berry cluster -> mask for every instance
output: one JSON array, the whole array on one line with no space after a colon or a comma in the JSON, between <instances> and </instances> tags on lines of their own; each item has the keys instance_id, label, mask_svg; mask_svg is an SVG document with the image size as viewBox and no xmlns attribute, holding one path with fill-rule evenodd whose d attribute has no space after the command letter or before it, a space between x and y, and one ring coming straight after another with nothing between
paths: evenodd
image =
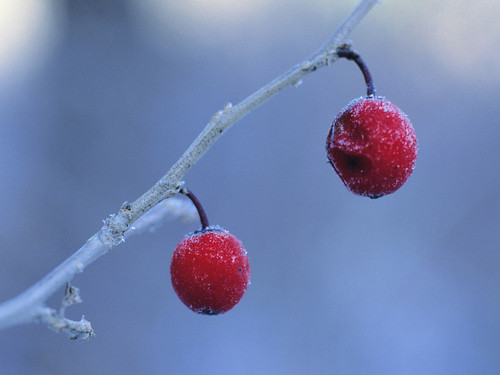
<instances>
[{"instance_id":1,"label":"berry cluster","mask_svg":"<svg viewBox=\"0 0 500 375\"><path fill-rule=\"evenodd\" d=\"M358 195L376 198L395 192L404 184L414 169L417 155L417 141L414 129L408 117L396 106L384 98L375 96L375 88L370 74L365 64L358 54L350 50L338 50L336 55L354 61L360 68L364 76L367 88L367 96L353 100L340 112L334 120L326 141L327 156L330 163L348 189ZM174 252L171 264L171 278L174 289L181 301L194 312L209 315L221 314L233 308L241 299L246 291L250 281L250 266L246 250L238 239L222 228L209 226L205 211L194 194L186 189L180 191L192 200L198 211L201 223L201 229L188 235L179 243Z\"/></svg>"}]
</instances>

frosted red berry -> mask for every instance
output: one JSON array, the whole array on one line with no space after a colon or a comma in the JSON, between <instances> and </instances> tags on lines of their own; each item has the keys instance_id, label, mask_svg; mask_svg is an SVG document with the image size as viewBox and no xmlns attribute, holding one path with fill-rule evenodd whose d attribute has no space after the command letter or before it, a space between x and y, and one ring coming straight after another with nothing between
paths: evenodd
<instances>
[{"instance_id":1,"label":"frosted red berry","mask_svg":"<svg viewBox=\"0 0 500 375\"><path fill-rule=\"evenodd\" d=\"M228 232L219 228L208 227L201 231L188 235L179 243L174 252L171 263L171 279L174 290L182 302L193 311L200 314L213 315L224 313L232 309L241 299L246 291L250 281L250 267L247 252L239 240Z\"/></svg>"},{"instance_id":2,"label":"frosted red berry","mask_svg":"<svg viewBox=\"0 0 500 375\"><path fill-rule=\"evenodd\" d=\"M404 184L413 171L417 156L417 140L414 128L407 116L396 106L384 98L368 96L354 100L338 114L333 123L326 142L327 155L331 164L347 188L356 194L373 198L377 198L395 192Z\"/></svg>"}]
</instances>

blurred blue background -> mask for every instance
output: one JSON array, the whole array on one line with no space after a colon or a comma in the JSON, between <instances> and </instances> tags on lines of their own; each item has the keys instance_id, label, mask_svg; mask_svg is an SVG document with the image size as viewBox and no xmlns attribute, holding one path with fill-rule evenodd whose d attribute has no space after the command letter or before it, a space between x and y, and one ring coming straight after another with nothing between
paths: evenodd
<instances>
[{"instance_id":1,"label":"blurred blue background","mask_svg":"<svg viewBox=\"0 0 500 375\"><path fill-rule=\"evenodd\" d=\"M135 236L99 260L72 281L81 291L84 303L67 309L68 317L78 320L85 313L98 335L89 341L72 341L37 324L17 326L0 332L0 374L348 374L498 374L500 363L500 295L499 166L500 4L497 0L459 1L382 1L349 37L370 67L378 91L408 113L419 138L419 156L414 174L399 192L378 200L363 199L348 192L326 161L324 143L333 117L352 99L364 94L363 78L353 62L341 61L307 76L298 88L288 88L236 124L185 177L186 184L201 198L211 220L235 234L249 250L253 283L239 305L223 316L209 317L193 314L177 298L170 284L169 261L177 242L199 223L171 222L155 233ZM9 299L30 286L79 248L123 202L136 199L165 173L202 129L210 117L228 102L236 103L318 49L358 1L170 0L88 1L4 0L0 4L0 301ZM57 309L64 290L48 302Z\"/></svg>"}]
</instances>

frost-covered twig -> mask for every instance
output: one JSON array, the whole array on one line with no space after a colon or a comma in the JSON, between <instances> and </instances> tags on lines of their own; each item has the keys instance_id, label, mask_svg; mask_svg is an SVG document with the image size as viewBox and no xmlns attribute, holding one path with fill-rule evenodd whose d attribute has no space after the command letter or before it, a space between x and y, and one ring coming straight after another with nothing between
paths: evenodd
<instances>
[{"instance_id":1,"label":"frost-covered twig","mask_svg":"<svg viewBox=\"0 0 500 375\"><path fill-rule=\"evenodd\" d=\"M89 321L87 321L83 315L80 321L75 321L65 318L65 311L66 307L76 304L81 303L82 299L80 298L79 289L68 283L66 285L64 298L62 302L62 306L58 313L54 310L45 306L40 308L37 318L43 324L57 332L65 332L69 337L69 338L74 340L79 338L84 339L88 339L95 335L94 331Z\"/></svg>"},{"instance_id":2,"label":"frost-covered twig","mask_svg":"<svg viewBox=\"0 0 500 375\"><path fill-rule=\"evenodd\" d=\"M194 221L198 219L198 214L196 209L187 198L176 197L171 199L165 200L156 205L145 214L135 221L133 227L124 234L126 238L131 235L139 234L148 231L153 232L167 222L175 219L188 222Z\"/></svg>"},{"instance_id":3,"label":"frost-covered twig","mask_svg":"<svg viewBox=\"0 0 500 375\"><path fill-rule=\"evenodd\" d=\"M90 322L83 316L80 321L73 321L62 316L52 309L47 307L43 307L38 311L37 320L57 332L63 332L67 334L69 338L74 340L79 339L88 339L93 336L96 336Z\"/></svg>"},{"instance_id":4,"label":"frost-covered twig","mask_svg":"<svg viewBox=\"0 0 500 375\"><path fill-rule=\"evenodd\" d=\"M117 213L108 218L99 232L94 235L74 254L44 278L18 296L0 305L0 329L17 324L40 319L50 326L71 332L74 327L65 320L60 321L57 313L48 313L45 301L66 283L90 264L115 246L124 241L125 237L132 233L132 226L140 228L138 219L159 203L177 193L182 185L181 180L188 171L226 130L245 115L262 103L285 88L298 84L305 75L331 63L337 58L335 51L344 41L347 36L379 0L361 0L358 4L321 48L304 61L296 65L236 105L228 105L212 117L202 132L174 165L153 187L132 203L125 203ZM87 321L74 322L86 327ZM82 337L75 333L74 337Z\"/></svg>"},{"instance_id":5,"label":"frost-covered twig","mask_svg":"<svg viewBox=\"0 0 500 375\"><path fill-rule=\"evenodd\" d=\"M110 246L119 241L131 224L144 213L161 201L177 193L180 188L180 181L189 170L224 132L231 126L252 110L288 86L297 85L305 75L331 63L337 58L335 52L338 47L343 45L346 37L379 0L361 0L351 13L345 19L339 27L320 49L304 61L296 65L236 105L227 104L224 109L215 114L203 130L181 157L171 168L154 186L135 201L122 207L120 211L109 220L107 227L103 231L104 237Z\"/></svg>"},{"instance_id":6,"label":"frost-covered twig","mask_svg":"<svg viewBox=\"0 0 500 375\"><path fill-rule=\"evenodd\" d=\"M110 250L100 239L100 231L93 236L74 254L41 280L19 295L7 301L0 305L0 329L38 319L50 326L57 331L62 327L74 328L74 324L70 324L69 320L61 316L68 301L68 290L66 290L62 308L59 314L45 306L45 301L87 266ZM198 217L196 210L188 200L178 197L162 202L136 221L135 226L125 233L124 238L146 231L154 230L159 224L169 220L177 219L186 220L194 220ZM73 298L72 303L76 303Z\"/></svg>"}]
</instances>

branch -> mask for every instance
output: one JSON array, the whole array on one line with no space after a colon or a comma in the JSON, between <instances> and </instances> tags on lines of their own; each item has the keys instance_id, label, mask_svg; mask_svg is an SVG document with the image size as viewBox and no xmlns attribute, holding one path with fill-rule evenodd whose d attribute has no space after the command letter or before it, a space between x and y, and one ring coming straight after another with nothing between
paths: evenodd
<instances>
[{"instance_id":1,"label":"branch","mask_svg":"<svg viewBox=\"0 0 500 375\"><path fill-rule=\"evenodd\" d=\"M7 301L0 305L0 329L38 319L55 330L61 332L61 327L65 324L72 328L71 322L63 317L65 307L76 302L68 303L68 289L59 315L52 310L45 306L45 301L87 266L110 250L100 239L100 231L93 236L74 254L41 280L19 295ZM134 224L123 236L122 241L132 235L155 230L158 226L167 221L177 219L193 221L198 218L196 210L188 199L172 198L157 205L138 220ZM65 319L63 323L59 318Z\"/></svg>"},{"instance_id":2,"label":"branch","mask_svg":"<svg viewBox=\"0 0 500 375\"><path fill-rule=\"evenodd\" d=\"M83 315L80 321L74 321L57 314L55 310L46 307L41 309L40 310L37 319L42 323L57 332L65 332L71 340L75 340L79 338L82 339L87 339L96 335L89 321L88 322Z\"/></svg>"},{"instance_id":3,"label":"branch","mask_svg":"<svg viewBox=\"0 0 500 375\"><path fill-rule=\"evenodd\" d=\"M72 335L73 326L66 321L61 322L60 317L45 306L45 301L59 289L94 261L125 240L133 231L132 224L142 228L138 219L150 210L161 202L177 193L182 185L181 180L188 171L226 130L252 110L288 86L297 85L305 75L330 64L338 58L334 51L342 45L347 35L352 31L379 0L361 0L358 4L321 48L304 61L296 65L236 105L227 104L225 108L214 115L200 134L182 156L154 186L132 203L125 203L118 212L107 219L100 231L94 235L74 254L41 280L21 294L0 305L0 329L17 324L24 323L40 319L50 326L60 331L61 324ZM87 331L92 332L89 322L82 320L73 324L82 323L84 330L88 323ZM144 227L148 228L157 223L155 219ZM73 335L77 337L81 337L79 333Z\"/></svg>"},{"instance_id":4,"label":"branch","mask_svg":"<svg viewBox=\"0 0 500 375\"><path fill-rule=\"evenodd\" d=\"M90 322L86 320L83 315L80 321L75 321L65 318L64 314L66 307L82 302L79 292L79 289L73 286L69 283L66 283L65 294L60 311L57 314L55 310L45 307L41 308L38 316L38 320L52 329L57 332L65 332L70 338L74 340L79 338L84 339L88 339L96 334L95 333L91 326Z\"/></svg>"}]
</instances>

